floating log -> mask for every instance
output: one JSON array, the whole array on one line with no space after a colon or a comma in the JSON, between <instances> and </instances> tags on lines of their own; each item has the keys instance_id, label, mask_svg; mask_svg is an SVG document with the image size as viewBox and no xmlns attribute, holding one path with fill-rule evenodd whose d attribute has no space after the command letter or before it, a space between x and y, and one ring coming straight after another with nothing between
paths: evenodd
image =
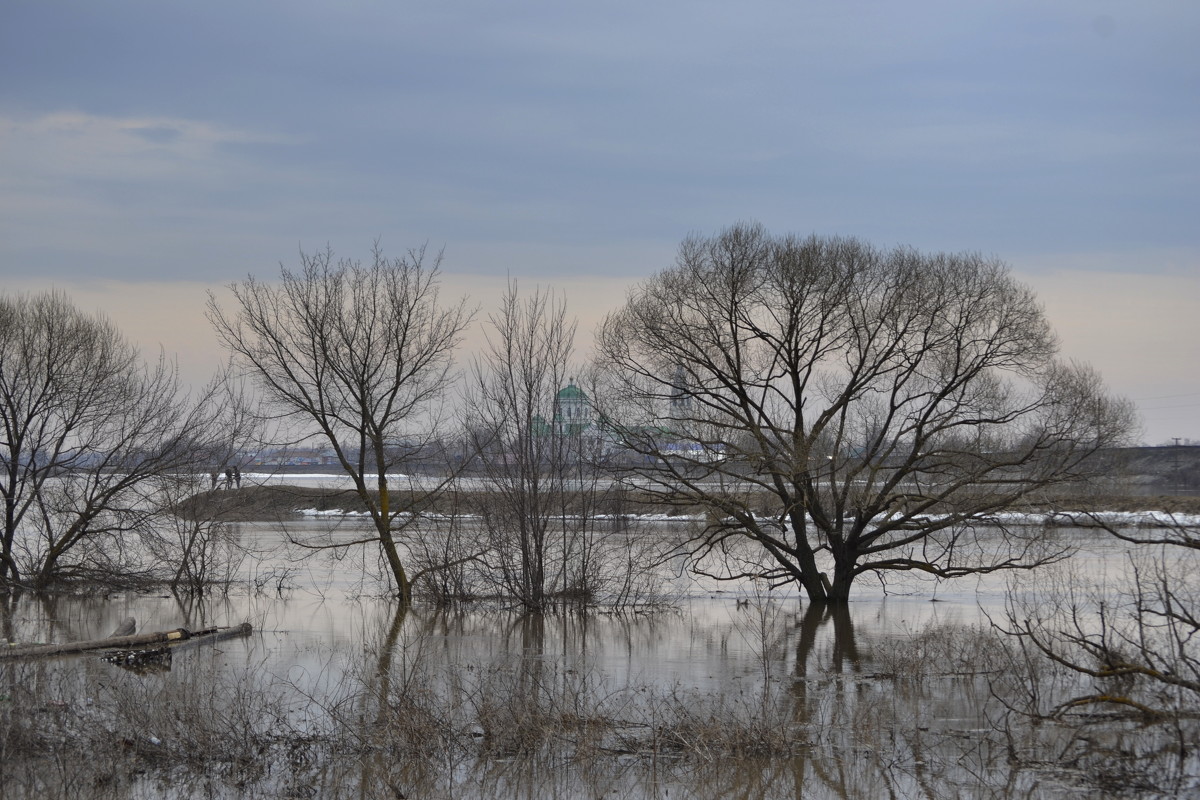
<instances>
[{"instance_id":1,"label":"floating log","mask_svg":"<svg viewBox=\"0 0 1200 800\"><path fill-rule=\"evenodd\" d=\"M192 633L183 627L169 631L67 643L0 647L0 659L26 658L65 655L95 650L110 649L126 649L164 643L171 645L186 641L190 643L208 643L238 636L248 635L253 628L248 622L240 625L224 628L212 628Z\"/></svg>"}]
</instances>

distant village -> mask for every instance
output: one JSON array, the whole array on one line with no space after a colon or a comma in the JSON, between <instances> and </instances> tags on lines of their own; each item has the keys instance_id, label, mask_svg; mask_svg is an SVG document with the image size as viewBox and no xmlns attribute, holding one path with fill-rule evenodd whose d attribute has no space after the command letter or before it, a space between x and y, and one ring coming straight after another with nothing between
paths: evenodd
<instances>
[{"instance_id":1,"label":"distant village","mask_svg":"<svg viewBox=\"0 0 1200 800\"><path fill-rule=\"evenodd\" d=\"M535 437L568 437L586 455L611 466L628 464L643 458L619 446L617 432L600 420L588 395L572 379L555 396L552 414L549 419L539 415L533 418L531 432ZM444 474L448 464L469 471L486 463L503 463L508 457L500 443L483 446L467 441L469 434L461 434L456 438L437 438L399 444L392 455L394 464L402 464L405 472L417 474ZM256 452L242 452L237 459L237 466L244 471L294 472L315 472L324 468L341 469L337 455L331 446L326 445L266 448ZM723 456L719 445L705 447L695 442L672 438L664 427L654 429L654 434L669 440L658 442L658 450L666 455L675 454L693 459L702 458L716 459ZM686 410L686 400L681 397L671 402L672 414ZM221 481L223 486L234 486L233 479Z\"/></svg>"}]
</instances>

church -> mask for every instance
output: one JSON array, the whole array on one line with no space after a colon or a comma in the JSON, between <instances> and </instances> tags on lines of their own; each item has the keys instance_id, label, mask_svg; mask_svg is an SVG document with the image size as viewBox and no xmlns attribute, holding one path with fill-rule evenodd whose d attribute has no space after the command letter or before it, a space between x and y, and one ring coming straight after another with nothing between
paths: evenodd
<instances>
[{"instance_id":1,"label":"church","mask_svg":"<svg viewBox=\"0 0 1200 800\"><path fill-rule=\"evenodd\" d=\"M576 385L572 377L567 386L558 391L554 400L552 428L555 433L562 435L581 435L593 427L594 419L594 411L586 393Z\"/></svg>"}]
</instances>

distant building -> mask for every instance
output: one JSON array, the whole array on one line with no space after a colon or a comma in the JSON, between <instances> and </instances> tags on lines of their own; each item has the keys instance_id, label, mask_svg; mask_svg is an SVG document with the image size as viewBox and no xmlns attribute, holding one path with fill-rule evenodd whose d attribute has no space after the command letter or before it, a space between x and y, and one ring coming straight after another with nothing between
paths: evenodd
<instances>
[{"instance_id":1,"label":"distant building","mask_svg":"<svg viewBox=\"0 0 1200 800\"><path fill-rule=\"evenodd\" d=\"M672 388L670 402L670 417L677 419L687 418L692 409L691 390L691 382L682 364L676 366L672 381Z\"/></svg>"},{"instance_id":2,"label":"distant building","mask_svg":"<svg viewBox=\"0 0 1200 800\"><path fill-rule=\"evenodd\" d=\"M568 385L557 392L554 402L552 427L555 433L569 435L579 435L591 428L594 422L594 411L586 393L575 384L572 377Z\"/></svg>"},{"instance_id":3,"label":"distant building","mask_svg":"<svg viewBox=\"0 0 1200 800\"><path fill-rule=\"evenodd\" d=\"M532 433L536 436L565 436L577 441L582 453L588 453L592 458L619 459L634 461L644 458L627 449L622 440L628 437L654 442L660 458L680 458L696 463L722 461L725 457L724 444L704 444L673 432L674 425L691 417L692 403L687 376L680 367L675 374L669 408L670 417L651 425L625 426L617 427L598 415L590 397L572 380L554 396L552 417L549 421L539 416L534 418Z\"/></svg>"}]
</instances>

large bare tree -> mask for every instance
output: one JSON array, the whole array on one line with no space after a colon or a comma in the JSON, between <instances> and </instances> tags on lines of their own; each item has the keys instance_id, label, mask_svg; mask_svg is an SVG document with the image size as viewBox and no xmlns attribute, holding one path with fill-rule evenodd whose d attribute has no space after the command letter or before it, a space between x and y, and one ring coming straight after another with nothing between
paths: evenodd
<instances>
[{"instance_id":1,"label":"large bare tree","mask_svg":"<svg viewBox=\"0 0 1200 800\"><path fill-rule=\"evenodd\" d=\"M79 312L62 293L0 297L0 499L4 503L0 528L0 584L45 588L58 581L76 579L116 580L139 572L148 577L160 571L143 539L155 536L161 515L169 512L166 489L201 471L235 445L219 380L191 399L183 393L174 366L163 358L148 365L108 320Z\"/></svg>"},{"instance_id":2,"label":"large bare tree","mask_svg":"<svg viewBox=\"0 0 1200 800\"><path fill-rule=\"evenodd\" d=\"M376 242L371 264L334 259L331 250L302 255L298 272L282 267L278 283L263 283L252 277L230 286L237 307L228 313L210 296L209 317L227 348L282 416L301 424L303 433L325 439L370 513L376 533L361 543L378 545L393 577L397 594L406 603L411 597L411 586L397 542L397 534L413 521L412 508L392 505L387 474L412 453L414 439L431 430L431 416L447 385L452 355L471 316L463 301L443 307L439 301L439 255L428 264L423 248L389 260Z\"/></svg>"},{"instance_id":3,"label":"large bare tree","mask_svg":"<svg viewBox=\"0 0 1200 800\"><path fill-rule=\"evenodd\" d=\"M1057 359L1057 342L1032 291L1012 278L1004 263L971 254L923 254L903 247L883 252L854 239L771 236L759 226L742 224L711 237L691 237L681 245L676 264L634 288L625 306L605 319L597 348L607 387L598 397L614 434L640 457L632 469L640 484L667 499L706 507L709 522L691 544L697 567L722 577L757 576L778 583L797 582L814 602L845 602L856 579L865 574L915 570L942 577L1029 566L1056 555L1026 529L1003 525L999 513L1017 508L1032 495L1089 477L1097 450L1122 442L1134 422L1129 404L1106 396L1101 380L1087 367Z\"/></svg>"}]
</instances>

